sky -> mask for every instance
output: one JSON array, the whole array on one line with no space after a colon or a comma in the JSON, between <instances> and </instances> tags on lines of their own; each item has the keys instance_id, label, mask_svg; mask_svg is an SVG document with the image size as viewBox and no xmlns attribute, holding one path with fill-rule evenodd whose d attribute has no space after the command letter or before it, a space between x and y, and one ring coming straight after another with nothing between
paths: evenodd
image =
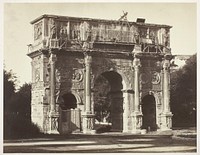
<instances>
[{"instance_id":1,"label":"sky","mask_svg":"<svg viewBox=\"0 0 200 155\"><path fill-rule=\"evenodd\" d=\"M87 2L83 3L78 3L4 3L3 22L3 62L7 70L12 69L18 78L19 82L18 85L21 85L25 83L31 82L31 59L26 55L28 50L27 45L33 43L33 30L30 22L36 18L44 14L50 14L66 16L95 18L109 19L118 20L122 14L123 16L123 11L128 12L128 21L135 21L139 17L146 18L146 23L163 24L173 26L170 33L171 34L170 43L173 55L179 54L186 55L193 54L197 52L197 23L196 3L127 3L91 3Z\"/></svg>"}]
</instances>

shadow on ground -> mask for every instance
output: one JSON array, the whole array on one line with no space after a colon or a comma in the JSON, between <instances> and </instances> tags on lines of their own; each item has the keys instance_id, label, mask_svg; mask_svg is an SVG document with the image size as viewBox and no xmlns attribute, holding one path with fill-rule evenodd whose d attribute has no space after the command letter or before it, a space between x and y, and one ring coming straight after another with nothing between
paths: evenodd
<instances>
[{"instance_id":1,"label":"shadow on ground","mask_svg":"<svg viewBox=\"0 0 200 155\"><path fill-rule=\"evenodd\" d=\"M95 153L99 152L104 153L110 153L123 152L132 153L163 152L196 152L196 138L185 138L169 135L142 135L120 134L107 134L85 135L81 134L59 135L44 135L40 138L28 139L14 140L10 140L4 141L4 152L7 153L62 153L66 152L71 153Z\"/></svg>"}]
</instances>

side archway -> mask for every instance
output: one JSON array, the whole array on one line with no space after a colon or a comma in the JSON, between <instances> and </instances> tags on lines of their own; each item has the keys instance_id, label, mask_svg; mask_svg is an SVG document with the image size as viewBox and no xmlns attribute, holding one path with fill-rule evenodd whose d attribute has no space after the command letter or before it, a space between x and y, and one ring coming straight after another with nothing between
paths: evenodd
<instances>
[{"instance_id":1,"label":"side archway","mask_svg":"<svg viewBox=\"0 0 200 155\"><path fill-rule=\"evenodd\" d=\"M63 95L62 94L63 103L60 105L62 110L74 109L77 108L77 100L75 96L76 95L74 95L71 93L67 93Z\"/></svg>"},{"instance_id":2,"label":"side archway","mask_svg":"<svg viewBox=\"0 0 200 155\"><path fill-rule=\"evenodd\" d=\"M156 101L154 96L149 94L145 96L142 99L142 111L143 115L142 124L142 128L147 130L148 131L155 131L157 130L156 115Z\"/></svg>"},{"instance_id":3,"label":"side archway","mask_svg":"<svg viewBox=\"0 0 200 155\"><path fill-rule=\"evenodd\" d=\"M59 125L59 132L62 134L67 134L76 131L80 131L81 129L81 124L80 109L76 107L81 103L81 101L80 97L77 95L75 95L70 92L68 93L66 93L61 96L62 100L62 102L60 104L60 108Z\"/></svg>"}]
</instances>

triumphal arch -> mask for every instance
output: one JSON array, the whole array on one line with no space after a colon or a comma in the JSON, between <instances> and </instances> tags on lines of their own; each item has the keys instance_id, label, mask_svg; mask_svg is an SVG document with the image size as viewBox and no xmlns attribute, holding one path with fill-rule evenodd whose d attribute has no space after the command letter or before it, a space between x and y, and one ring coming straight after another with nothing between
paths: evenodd
<instances>
[{"instance_id":1,"label":"triumphal arch","mask_svg":"<svg viewBox=\"0 0 200 155\"><path fill-rule=\"evenodd\" d=\"M57 133L64 134L77 131L85 133L95 133L96 110L95 106L99 101L100 91L105 95L100 98L109 103L109 122L111 125L111 130L130 133L140 133L144 130L170 130L172 123L172 114L170 110L170 71L170 61L172 57L170 46L170 30L171 26L165 25L145 23L145 19L138 18L135 22L128 21L125 14L118 20L111 20L84 18L50 15L44 15L32 21L34 42L29 45L28 55L32 60L32 87L31 114L32 122L36 124L43 133Z\"/></svg>"}]
</instances>

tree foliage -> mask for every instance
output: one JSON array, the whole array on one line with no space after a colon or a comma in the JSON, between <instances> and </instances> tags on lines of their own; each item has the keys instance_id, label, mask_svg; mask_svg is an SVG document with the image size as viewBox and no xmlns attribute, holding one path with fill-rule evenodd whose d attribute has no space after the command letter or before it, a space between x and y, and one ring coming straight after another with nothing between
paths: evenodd
<instances>
[{"instance_id":1,"label":"tree foliage","mask_svg":"<svg viewBox=\"0 0 200 155\"><path fill-rule=\"evenodd\" d=\"M184 126L189 125L187 126L195 125L196 123L196 97L197 89L196 91L197 80L197 76L196 67L197 69L196 62L196 54L195 54L188 59L183 67L176 71L171 74L171 106L173 114L174 114L173 119L174 126Z\"/></svg>"},{"instance_id":2,"label":"tree foliage","mask_svg":"<svg viewBox=\"0 0 200 155\"><path fill-rule=\"evenodd\" d=\"M10 105L11 103L10 102L12 97L15 93L16 89L15 88L16 77L12 72L12 70L10 71L3 70L4 76L4 94L3 92L4 96L3 98L4 102L4 110L9 111L11 105Z\"/></svg>"},{"instance_id":3,"label":"tree foliage","mask_svg":"<svg viewBox=\"0 0 200 155\"><path fill-rule=\"evenodd\" d=\"M16 89L16 85L17 77L11 72L13 71L8 71L4 70L4 138L14 138L21 137L32 136L39 132L38 128L31 123L31 84L26 83L21 86L17 92Z\"/></svg>"},{"instance_id":4,"label":"tree foliage","mask_svg":"<svg viewBox=\"0 0 200 155\"><path fill-rule=\"evenodd\" d=\"M105 118L108 122L110 118L110 108L111 104L109 96L110 87L109 83L106 78L102 77L104 76L99 76L95 82L95 86L93 87L95 87L94 100L95 101L94 106L95 115L97 120L101 122L102 122Z\"/></svg>"}]
</instances>

